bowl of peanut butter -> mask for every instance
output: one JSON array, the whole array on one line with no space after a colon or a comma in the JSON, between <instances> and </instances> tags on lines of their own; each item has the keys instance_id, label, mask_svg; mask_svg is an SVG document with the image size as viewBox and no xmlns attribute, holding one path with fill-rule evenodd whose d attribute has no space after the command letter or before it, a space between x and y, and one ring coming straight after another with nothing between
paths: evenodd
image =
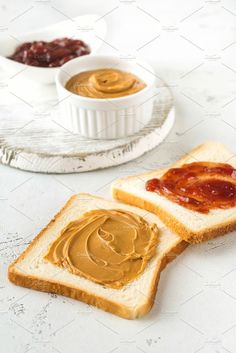
<instances>
[{"instance_id":1,"label":"bowl of peanut butter","mask_svg":"<svg viewBox=\"0 0 236 353\"><path fill-rule=\"evenodd\" d=\"M135 134L145 126L151 120L155 94L155 72L147 63L136 60L129 61L115 56L106 56L94 55L72 60L61 67L56 77L56 81L60 110L60 123L68 130L88 138L95 139L115 139L124 137Z\"/></svg>"}]
</instances>

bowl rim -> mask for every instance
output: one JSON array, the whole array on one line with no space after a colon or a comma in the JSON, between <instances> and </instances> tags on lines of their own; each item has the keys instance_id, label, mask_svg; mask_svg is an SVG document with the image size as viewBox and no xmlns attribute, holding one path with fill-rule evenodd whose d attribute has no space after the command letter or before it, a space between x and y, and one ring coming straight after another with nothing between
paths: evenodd
<instances>
[{"instance_id":1,"label":"bowl rim","mask_svg":"<svg viewBox=\"0 0 236 353\"><path fill-rule=\"evenodd\" d=\"M46 70L54 71L56 72L59 68L61 66L55 67L49 67L35 66L22 63L14 60L8 57L3 57L5 56L0 55L0 59L3 60L7 60L9 63L9 61L13 63L13 65L15 65L19 67L20 68L24 69L28 68L32 68L39 71Z\"/></svg>"},{"instance_id":2,"label":"bowl rim","mask_svg":"<svg viewBox=\"0 0 236 353\"><path fill-rule=\"evenodd\" d=\"M153 79L151 83L147 83L145 88L135 93L125 96L121 97L101 98L95 98L82 96L74 93L68 90L64 86L61 81L61 74L66 72L65 68L78 61L78 62L88 60L95 58L101 58L105 60L107 59L120 60L120 62L128 62L128 60L120 58L119 56L113 55L95 54L86 55L81 57L75 58L71 60L59 67L55 77L55 82L57 87L59 86L65 93L70 94L73 98L78 100L82 102L89 102L93 103L94 102L100 103L107 101L121 102L125 100L129 100L134 97L138 97L144 95L148 91L155 86L156 77L154 68L150 64L143 60L137 59L135 65L139 64L143 64L149 73L153 75Z\"/></svg>"}]
</instances>

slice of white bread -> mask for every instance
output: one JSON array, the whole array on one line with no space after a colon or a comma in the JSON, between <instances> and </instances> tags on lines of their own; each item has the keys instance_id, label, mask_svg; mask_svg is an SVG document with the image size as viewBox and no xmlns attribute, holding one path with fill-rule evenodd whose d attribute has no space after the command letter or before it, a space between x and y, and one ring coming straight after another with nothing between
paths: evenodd
<instances>
[{"instance_id":1,"label":"slice of white bread","mask_svg":"<svg viewBox=\"0 0 236 353\"><path fill-rule=\"evenodd\" d=\"M60 294L85 302L127 319L134 319L143 315L149 311L153 304L161 271L170 260L174 258L177 254L184 250L187 245L179 236L174 234L168 230L156 216L143 210L116 202L107 200L87 194L77 194L72 197L50 223L44 228L23 253L9 268L8 273L9 280L18 285L42 291ZM44 257L51 243L60 235L60 231L70 222L82 216L85 212L96 209L114 209L114 208L130 211L144 217L148 222L157 224L160 231L160 240L156 251L156 255L150 260L143 273L136 279L120 289L107 288L82 277L73 274L46 261Z\"/></svg>"},{"instance_id":2,"label":"slice of white bread","mask_svg":"<svg viewBox=\"0 0 236 353\"><path fill-rule=\"evenodd\" d=\"M115 181L112 186L112 193L114 198L124 202L144 209L152 212L159 216L162 221L173 231L180 235L186 241L192 243L198 243L212 238L232 230L236 229L236 207L225 209L212 209L207 215L199 212L193 211L176 203L172 202L163 196L161 196L154 192L145 191L145 184L147 180L157 177L161 177L169 168L161 170L153 171L138 175L124 178ZM225 147L222 143L216 142L208 142L197 147L191 151L185 156L170 167L177 167L187 163L202 161L228 163L236 168L236 156Z\"/></svg>"}]
</instances>

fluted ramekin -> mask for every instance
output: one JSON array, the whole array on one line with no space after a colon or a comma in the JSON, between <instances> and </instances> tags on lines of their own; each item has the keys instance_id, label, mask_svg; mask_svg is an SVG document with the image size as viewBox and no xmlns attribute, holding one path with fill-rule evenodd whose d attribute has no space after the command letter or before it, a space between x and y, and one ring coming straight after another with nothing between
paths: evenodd
<instances>
[{"instance_id":1,"label":"fluted ramekin","mask_svg":"<svg viewBox=\"0 0 236 353\"><path fill-rule=\"evenodd\" d=\"M74 59L65 64L60 68L56 78L56 83L59 101L60 111L60 119L63 126L74 133L77 133L85 137L93 139L115 139L125 137L134 134L144 127L152 117L152 113L155 93L155 73L151 66L144 62L140 61L125 60L119 57L111 56L90 55ZM69 92L65 87L67 81L73 76L81 72L91 70L99 69L101 68L114 68L125 71L131 72L141 79L146 84L145 88L138 92L128 96L106 99L85 97Z\"/></svg>"}]
</instances>

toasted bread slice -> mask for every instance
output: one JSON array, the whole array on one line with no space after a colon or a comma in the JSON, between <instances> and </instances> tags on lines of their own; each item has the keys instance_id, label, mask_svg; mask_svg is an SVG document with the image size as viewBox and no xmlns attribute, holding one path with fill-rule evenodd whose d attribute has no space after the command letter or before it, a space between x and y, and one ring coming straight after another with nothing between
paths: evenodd
<instances>
[{"instance_id":1,"label":"toasted bread slice","mask_svg":"<svg viewBox=\"0 0 236 353\"><path fill-rule=\"evenodd\" d=\"M154 213L159 216L162 221L173 231L180 235L186 241L192 243L198 243L215 237L236 229L236 207L225 209L213 209L207 214L194 211L171 201L165 197L153 192L146 191L145 186L146 181L153 178L162 176L169 168L120 179L115 181L112 186L112 193L114 198L129 204L145 209ZM173 165L170 167L177 167L187 163L203 161L226 163L230 164L236 168L236 156L231 152L222 144L218 142L208 142L197 147Z\"/></svg>"},{"instance_id":2,"label":"toasted bread slice","mask_svg":"<svg viewBox=\"0 0 236 353\"><path fill-rule=\"evenodd\" d=\"M107 200L87 194L78 194L73 196L49 224L44 228L23 253L9 268L8 273L9 280L18 285L42 291L60 294L76 299L95 306L104 310L128 319L134 319L143 315L149 311L153 304L161 271L169 261L182 251L188 245L179 236L169 231L155 215L133 207L116 202ZM156 255L150 260L143 273L133 281L119 289L108 288L87 279L71 273L64 269L60 268L45 260L44 257L51 243L59 236L62 229L70 222L79 218L86 212L97 209L113 209L115 208L130 211L144 217L149 223L156 223L160 231L160 240L156 250Z\"/></svg>"}]
</instances>

